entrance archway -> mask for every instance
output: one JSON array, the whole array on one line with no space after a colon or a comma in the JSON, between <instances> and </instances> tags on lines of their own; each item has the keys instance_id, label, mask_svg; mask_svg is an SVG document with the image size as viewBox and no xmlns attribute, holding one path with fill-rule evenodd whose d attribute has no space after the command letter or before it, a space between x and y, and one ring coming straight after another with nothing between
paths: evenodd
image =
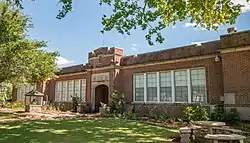
<instances>
[{"instance_id":1,"label":"entrance archway","mask_svg":"<svg viewBox=\"0 0 250 143\"><path fill-rule=\"evenodd\" d=\"M95 88L95 108L96 112L99 112L99 107L101 106L100 102L107 104L108 104L108 86L103 84L104 85L100 85Z\"/></svg>"}]
</instances>

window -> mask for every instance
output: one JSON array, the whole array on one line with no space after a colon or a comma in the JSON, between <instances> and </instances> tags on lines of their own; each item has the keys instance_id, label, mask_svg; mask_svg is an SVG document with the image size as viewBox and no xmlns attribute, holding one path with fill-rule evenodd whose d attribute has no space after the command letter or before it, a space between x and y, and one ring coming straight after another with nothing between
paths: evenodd
<instances>
[{"instance_id":1,"label":"window","mask_svg":"<svg viewBox=\"0 0 250 143\"><path fill-rule=\"evenodd\" d=\"M56 100L54 101L62 102L60 101L67 102L71 102L72 100L72 96L76 95L83 98L83 101L85 101L86 89L86 80L84 79L80 79L82 80L78 80L62 81L56 82L56 86L55 98Z\"/></svg>"},{"instance_id":2,"label":"window","mask_svg":"<svg viewBox=\"0 0 250 143\"><path fill-rule=\"evenodd\" d=\"M67 83L68 82L64 81L62 83L62 90L61 97L61 101L67 101Z\"/></svg>"},{"instance_id":3,"label":"window","mask_svg":"<svg viewBox=\"0 0 250 143\"><path fill-rule=\"evenodd\" d=\"M81 85L80 92L80 98L81 96L84 102L85 100L85 96L83 95L86 95L86 88L85 90L86 86L83 85L86 85L86 80L80 80L80 87Z\"/></svg>"},{"instance_id":4,"label":"window","mask_svg":"<svg viewBox=\"0 0 250 143\"><path fill-rule=\"evenodd\" d=\"M27 85L23 86L17 89L17 101L24 101L25 99L25 94L31 91L31 90L35 90L36 89L36 85Z\"/></svg>"},{"instance_id":5,"label":"window","mask_svg":"<svg viewBox=\"0 0 250 143\"><path fill-rule=\"evenodd\" d=\"M74 85L74 95L80 97L81 97L80 92L80 80L75 80Z\"/></svg>"},{"instance_id":6,"label":"window","mask_svg":"<svg viewBox=\"0 0 250 143\"><path fill-rule=\"evenodd\" d=\"M144 75L142 74L138 75L135 75L134 78L135 84L134 82L135 86L135 90L134 88L135 92L135 101L144 101Z\"/></svg>"},{"instance_id":7,"label":"window","mask_svg":"<svg viewBox=\"0 0 250 143\"><path fill-rule=\"evenodd\" d=\"M175 71L175 101L178 102L188 102L188 92L187 77L187 72L186 70L182 70L180 71Z\"/></svg>"},{"instance_id":8,"label":"window","mask_svg":"<svg viewBox=\"0 0 250 143\"><path fill-rule=\"evenodd\" d=\"M56 90L55 94L56 92L55 97L55 101L61 101L61 86L62 82L56 82Z\"/></svg>"},{"instance_id":9,"label":"window","mask_svg":"<svg viewBox=\"0 0 250 143\"><path fill-rule=\"evenodd\" d=\"M151 74L147 74L147 101L157 101L157 77L156 73L149 73Z\"/></svg>"},{"instance_id":10,"label":"window","mask_svg":"<svg viewBox=\"0 0 250 143\"><path fill-rule=\"evenodd\" d=\"M74 81L72 80L70 81L68 81L68 102L69 100L72 101L72 96L74 96Z\"/></svg>"},{"instance_id":11,"label":"window","mask_svg":"<svg viewBox=\"0 0 250 143\"><path fill-rule=\"evenodd\" d=\"M163 102L171 102L172 100L172 87L171 72L161 72L160 75L160 101Z\"/></svg>"},{"instance_id":12,"label":"window","mask_svg":"<svg viewBox=\"0 0 250 143\"><path fill-rule=\"evenodd\" d=\"M183 69L168 71L155 72L147 73L142 73L133 75L133 87L134 91L133 93L134 97L133 97L135 102L158 102L156 103L165 102L189 103L194 102L207 102L206 78L205 72L205 68L194 68L190 69Z\"/></svg>"},{"instance_id":13,"label":"window","mask_svg":"<svg viewBox=\"0 0 250 143\"><path fill-rule=\"evenodd\" d=\"M192 93L192 102L206 102L206 96L207 98L206 91L206 82L205 73L205 69L192 69L191 72L191 77Z\"/></svg>"}]
</instances>

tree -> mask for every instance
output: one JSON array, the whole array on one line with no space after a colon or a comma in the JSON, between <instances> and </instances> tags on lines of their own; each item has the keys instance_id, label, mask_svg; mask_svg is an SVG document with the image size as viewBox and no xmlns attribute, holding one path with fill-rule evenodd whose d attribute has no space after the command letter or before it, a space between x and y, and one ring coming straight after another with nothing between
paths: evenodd
<instances>
[{"instance_id":1,"label":"tree","mask_svg":"<svg viewBox=\"0 0 250 143\"><path fill-rule=\"evenodd\" d=\"M237 17L240 15L243 6L232 2L236 0L100 0L100 5L108 4L113 11L113 13L106 15L104 14L102 18L103 29L101 32L109 31L115 29L120 33L130 35L131 31L138 28L149 31L145 37L150 45L154 45L154 42L162 43L165 40L161 33L167 26L174 25L178 22L183 21L187 19L192 23L194 23L202 28L217 30L219 25L231 24L235 23ZM60 19L66 16L68 12L72 11L72 4L73 0L58 0L62 7L57 16ZM21 6L21 0L9 0L15 2L19 6ZM249 2L249 0L245 0L245 1Z\"/></svg>"},{"instance_id":2,"label":"tree","mask_svg":"<svg viewBox=\"0 0 250 143\"><path fill-rule=\"evenodd\" d=\"M58 52L47 52L41 49L41 48L46 46L46 41L41 41L31 40L27 32L28 29L33 27L31 19L24 15L21 10L14 5L10 3L5 1L1 1L0 4L0 83L6 82L15 84L24 83L37 83L46 79L56 77L55 73L58 72L58 68L56 66L56 56L58 56Z\"/></svg>"}]
</instances>

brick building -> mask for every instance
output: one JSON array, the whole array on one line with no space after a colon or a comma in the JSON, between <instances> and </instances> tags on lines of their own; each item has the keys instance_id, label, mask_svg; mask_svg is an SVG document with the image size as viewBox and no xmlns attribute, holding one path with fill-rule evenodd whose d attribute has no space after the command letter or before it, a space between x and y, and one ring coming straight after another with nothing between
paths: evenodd
<instances>
[{"instance_id":1,"label":"brick building","mask_svg":"<svg viewBox=\"0 0 250 143\"><path fill-rule=\"evenodd\" d=\"M152 111L159 113L166 113L172 116L181 116L183 108L187 105L194 104L200 102L207 106L217 104L222 102L229 107L238 107L239 111L244 114L244 119L250 119L250 113L246 112L250 109L250 31L237 32L233 29L228 29L229 33L225 35L220 36L220 40L203 43L201 46L197 45L191 45L159 51L129 56L124 56L124 49L101 47L88 54L88 63L84 65L79 65L63 68L58 74L58 78L37 86L37 88L43 92L48 96L48 100L55 103L61 102L71 102L71 95L76 95L82 97L84 101L91 104L93 111L96 106L99 106L100 102L108 103L110 96L114 89L120 90L124 94L127 105L135 105L136 111L147 114ZM14 92L13 100L21 100L25 90L19 89ZM26 90L28 90L35 87L27 87Z\"/></svg>"}]
</instances>

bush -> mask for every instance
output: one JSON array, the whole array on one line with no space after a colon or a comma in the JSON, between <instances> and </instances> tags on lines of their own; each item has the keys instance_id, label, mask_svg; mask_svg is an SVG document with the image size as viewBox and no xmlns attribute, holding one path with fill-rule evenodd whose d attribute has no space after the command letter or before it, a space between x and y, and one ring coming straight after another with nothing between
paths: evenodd
<instances>
[{"instance_id":1,"label":"bush","mask_svg":"<svg viewBox=\"0 0 250 143\"><path fill-rule=\"evenodd\" d=\"M225 121L226 117L225 108L224 110L224 105L216 105L214 111L215 112L211 114L211 120L218 121Z\"/></svg>"},{"instance_id":2,"label":"bush","mask_svg":"<svg viewBox=\"0 0 250 143\"><path fill-rule=\"evenodd\" d=\"M18 102L7 102L5 105L5 107L13 109L24 109L24 102L20 102L22 101Z\"/></svg>"},{"instance_id":3,"label":"bush","mask_svg":"<svg viewBox=\"0 0 250 143\"><path fill-rule=\"evenodd\" d=\"M82 98L76 95L74 96L70 96L72 97L73 109L72 108L73 112L77 112L77 108L78 104L80 104L82 102Z\"/></svg>"},{"instance_id":4,"label":"bush","mask_svg":"<svg viewBox=\"0 0 250 143\"><path fill-rule=\"evenodd\" d=\"M231 111L226 114L226 118L225 121L228 122L238 122L242 119L240 119L240 115L236 108L232 108L229 110Z\"/></svg>"},{"instance_id":5,"label":"bush","mask_svg":"<svg viewBox=\"0 0 250 143\"><path fill-rule=\"evenodd\" d=\"M115 89L111 96L110 101L111 99L111 111L112 113L116 113L123 114L125 111L125 103L124 96L120 91L116 90Z\"/></svg>"},{"instance_id":6,"label":"bush","mask_svg":"<svg viewBox=\"0 0 250 143\"><path fill-rule=\"evenodd\" d=\"M202 105L203 104L200 104L195 107L189 106L185 108L184 113L184 118L187 122L196 121L204 121L208 120L208 114L206 110Z\"/></svg>"},{"instance_id":7,"label":"bush","mask_svg":"<svg viewBox=\"0 0 250 143\"><path fill-rule=\"evenodd\" d=\"M240 115L236 108L231 108L229 112L226 113L224 107L224 105L217 105L215 108L214 113L212 113L211 121L212 120L218 121L229 122L239 122L240 120Z\"/></svg>"}]
</instances>

